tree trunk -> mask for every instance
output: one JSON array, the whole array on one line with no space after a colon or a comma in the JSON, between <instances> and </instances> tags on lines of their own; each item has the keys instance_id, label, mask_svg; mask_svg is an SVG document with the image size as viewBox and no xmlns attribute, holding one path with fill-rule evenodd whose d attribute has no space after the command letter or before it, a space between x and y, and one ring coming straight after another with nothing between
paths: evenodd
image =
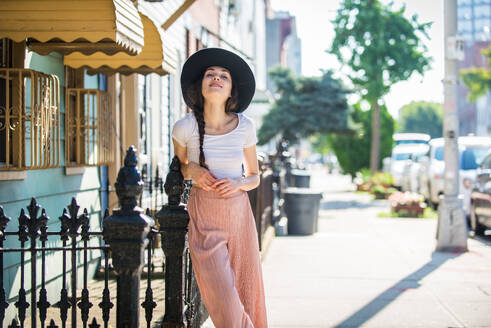
<instances>
[{"instance_id":1,"label":"tree trunk","mask_svg":"<svg viewBox=\"0 0 491 328\"><path fill-rule=\"evenodd\" d=\"M370 164L370 168L372 174L376 172L379 168L380 138L380 110L378 100L374 100L372 104L372 138L371 143Z\"/></svg>"}]
</instances>

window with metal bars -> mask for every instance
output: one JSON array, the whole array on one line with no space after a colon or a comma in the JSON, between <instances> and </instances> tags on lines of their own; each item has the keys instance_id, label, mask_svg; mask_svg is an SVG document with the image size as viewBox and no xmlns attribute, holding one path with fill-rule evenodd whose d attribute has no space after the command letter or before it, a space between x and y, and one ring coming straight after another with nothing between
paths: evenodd
<instances>
[{"instance_id":1,"label":"window with metal bars","mask_svg":"<svg viewBox=\"0 0 491 328\"><path fill-rule=\"evenodd\" d=\"M91 89L83 88L84 82L84 72L81 68L77 70L66 67L66 72L67 86L66 90L65 131L65 154L66 166L89 166L106 165L112 162L114 157L113 140L111 136L112 122L112 113L108 93L98 89Z\"/></svg>"},{"instance_id":2,"label":"window with metal bars","mask_svg":"<svg viewBox=\"0 0 491 328\"><path fill-rule=\"evenodd\" d=\"M1 56L0 69L0 170L18 170L51 168L59 166L60 127L59 96L59 81L57 76L43 73L30 69L14 68L15 49L16 45L8 39L0 39L0 52Z\"/></svg>"}]
</instances>

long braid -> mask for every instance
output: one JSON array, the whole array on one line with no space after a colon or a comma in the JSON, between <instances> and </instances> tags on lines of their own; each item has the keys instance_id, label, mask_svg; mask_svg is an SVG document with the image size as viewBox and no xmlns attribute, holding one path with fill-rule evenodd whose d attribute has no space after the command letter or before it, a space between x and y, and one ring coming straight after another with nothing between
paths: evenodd
<instances>
[{"instance_id":1,"label":"long braid","mask_svg":"<svg viewBox=\"0 0 491 328\"><path fill-rule=\"evenodd\" d=\"M187 90L188 95L191 100L192 98L192 103L190 106L195 117L197 121L199 134L199 165L204 168L209 169L205 162L205 158L203 148L205 130L204 111L204 99L202 95L201 88L202 79L199 79L192 84Z\"/></svg>"},{"instance_id":2,"label":"long braid","mask_svg":"<svg viewBox=\"0 0 491 328\"><path fill-rule=\"evenodd\" d=\"M203 148L204 137L205 131L205 123L204 118L203 111L199 110L194 110L193 112L196 118L198 124L199 138L199 153L200 151L199 158L199 162L200 166L208 169L208 167L205 162L205 158Z\"/></svg>"}]
</instances>

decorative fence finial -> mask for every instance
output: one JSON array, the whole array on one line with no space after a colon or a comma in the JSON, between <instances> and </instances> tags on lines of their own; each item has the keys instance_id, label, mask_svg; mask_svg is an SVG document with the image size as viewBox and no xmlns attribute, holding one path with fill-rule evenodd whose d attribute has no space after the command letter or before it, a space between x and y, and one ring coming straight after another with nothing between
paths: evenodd
<instances>
[{"instance_id":1,"label":"decorative fence finial","mask_svg":"<svg viewBox=\"0 0 491 328\"><path fill-rule=\"evenodd\" d=\"M8 222L12 219L9 217L7 217L4 213L3 207L1 205L0 207L0 241L6 240L5 239L4 233Z\"/></svg>"},{"instance_id":2,"label":"decorative fence finial","mask_svg":"<svg viewBox=\"0 0 491 328\"><path fill-rule=\"evenodd\" d=\"M170 165L170 170L167 175L164 187L165 191L168 196L168 202L169 206L174 207L179 206L181 198L185 188L184 182L184 178L180 170L180 162L177 156L174 156Z\"/></svg>"},{"instance_id":3,"label":"decorative fence finial","mask_svg":"<svg viewBox=\"0 0 491 328\"><path fill-rule=\"evenodd\" d=\"M136 149L134 146L130 146L127 152L124 162L124 167L120 168L115 186L120 205L121 211L137 211L138 199L143 190L143 184L140 173L136 167L137 163Z\"/></svg>"}]
</instances>

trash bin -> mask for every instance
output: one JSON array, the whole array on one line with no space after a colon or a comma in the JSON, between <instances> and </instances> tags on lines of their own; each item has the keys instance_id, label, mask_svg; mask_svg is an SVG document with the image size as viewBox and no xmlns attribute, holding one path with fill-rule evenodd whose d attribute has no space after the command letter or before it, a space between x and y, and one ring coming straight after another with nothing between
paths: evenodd
<instances>
[{"instance_id":1,"label":"trash bin","mask_svg":"<svg viewBox=\"0 0 491 328\"><path fill-rule=\"evenodd\" d=\"M308 188L288 188L283 192L285 201L284 205L285 211L288 221L288 234L295 235L310 235L317 231L318 223L318 215L320 200L322 197L322 193L314 191Z\"/></svg>"},{"instance_id":2,"label":"trash bin","mask_svg":"<svg viewBox=\"0 0 491 328\"><path fill-rule=\"evenodd\" d=\"M309 188L310 186L310 181L311 173L310 171L295 169L291 171L292 182L291 186L293 187L304 188Z\"/></svg>"}]
</instances>

